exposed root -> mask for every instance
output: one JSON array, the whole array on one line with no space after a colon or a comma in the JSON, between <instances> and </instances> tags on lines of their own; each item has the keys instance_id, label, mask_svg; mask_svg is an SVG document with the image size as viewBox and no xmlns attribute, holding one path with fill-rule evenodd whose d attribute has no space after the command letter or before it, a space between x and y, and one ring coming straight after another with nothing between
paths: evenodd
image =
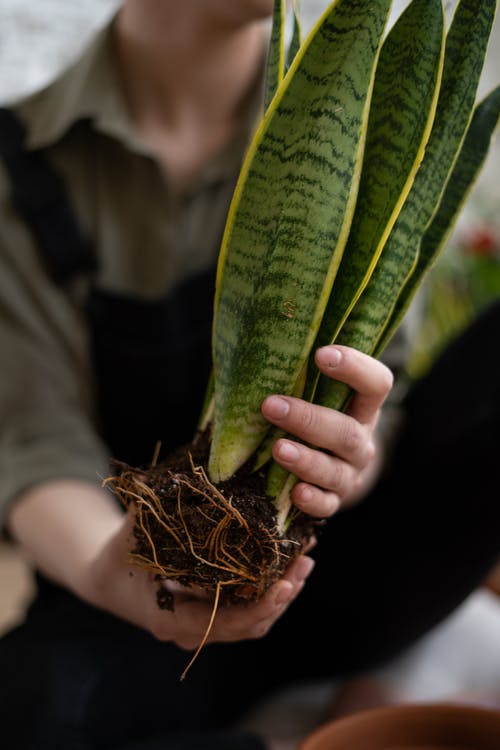
<instances>
[{"instance_id":1,"label":"exposed root","mask_svg":"<svg viewBox=\"0 0 500 750\"><path fill-rule=\"evenodd\" d=\"M247 520L234 503L232 497L227 497L208 478L202 466L195 466L190 455L191 475L167 470L166 474L160 474L152 468L146 474L130 468L119 476L107 478L104 483L113 489L127 508L133 502L136 515L135 529L136 546L129 558L133 564L164 578L174 579L186 585L198 585L210 591L219 591L221 584L225 589L230 584L231 594L222 598L258 599L293 557L299 546L298 540L279 538L274 525L266 526L265 519Z\"/></svg>"},{"instance_id":2,"label":"exposed root","mask_svg":"<svg viewBox=\"0 0 500 750\"><path fill-rule=\"evenodd\" d=\"M216 587L214 602L210 619L204 635L193 656L182 673L180 680L184 680L188 672L198 657L201 651L204 647L207 641L215 620L215 616L218 608L220 597L221 588L222 584L218 583Z\"/></svg>"},{"instance_id":3,"label":"exposed root","mask_svg":"<svg viewBox=\"0 0 500 750\"><path fill-rule=\"evenodd\" d=\"M180 450L158 465L159 444L149 469L137 469L117 462L119 473L104 480L103 484L112 490L126 508L133 506L135 513L134 533L136 545L130 553L130 563L151 573L158 582L157 601L160 608L174 610L174 596L162 585L165 579L175 580L185 586L196 586L214 594L212 614L203 638L181 677L184 678L209 638L218 608L229 603L258 600L282 574L292 559L299 554L312 532L311 520L300 513L289 527L285 536L278 531L276 511L272 500L265 494L265 475L244 469L230 481L215 485L210 481L205 470L208 446L198 439L189 446Z\"/></svg>"},{"instance_id":4,"label":"exposed root","mask_svg":"<svg viewBox=\"0 0 500 750\"><path fill-rule=\"evenodd\" d=\"M107 478L103 484L114 491L125 507L133 506L135 510L135 547L130 554L130 563L153 573L156 578L175 580L186 586L199 586L210 592L216 592L221 604L245 600L257 600L281 575L289 563L300 551L307 534L304 530L294 533L292 528L285 538L278 533L273 502L265 495L263 475L244 472L230 481L215 486L209 479L204 467L204 456L198 442L156 466L157 453L151 466L144 470L121 465L121 474ZM168 606L164 596L159 596L159 606Z\"/></svg>"}]
</instances>

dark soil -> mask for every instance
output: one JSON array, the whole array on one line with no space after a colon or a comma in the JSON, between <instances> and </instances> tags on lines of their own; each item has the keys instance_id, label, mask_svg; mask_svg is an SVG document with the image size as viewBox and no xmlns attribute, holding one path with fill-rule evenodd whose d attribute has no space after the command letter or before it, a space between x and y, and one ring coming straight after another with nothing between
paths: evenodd
<instances>
[{"instance_id":1,"label":"dark soil","mask_svg":"<svg viewBox=\"0 0 500 750\"><path fill-rule=\"evenodd\" d=\"M292 559L300 553L313 532L313 519L296 512L285 535L278 535L275 510L272 500L265 492L265 472L251 472L250 466L245 466L229 481L214 485L209 481L206 473L208 443L206 435L199 434L194 441L169 456L159 464L145 469L137 469L121 464L117 475L106 480L127 508L133 502L136 518L134 528L135 546L131 553L131 563L153 572L159 580L169 578L188 586L200 586L210 592L217 592L220 604L256 600L279 578ZM173 609L173 598L161 584L156 597L161 608Z\"/></svg>"}]
</instances>

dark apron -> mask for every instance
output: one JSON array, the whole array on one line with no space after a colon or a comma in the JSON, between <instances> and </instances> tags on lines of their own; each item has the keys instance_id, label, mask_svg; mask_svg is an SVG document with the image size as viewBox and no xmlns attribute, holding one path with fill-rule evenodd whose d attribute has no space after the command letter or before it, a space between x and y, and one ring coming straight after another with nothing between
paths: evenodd
<instances>
[{"instance_id":1,"label":"dark apron","mask_svg":"<svg viewBox=\"0 0 500 750\"><path fill-rule=\"evenodd\" d=\"M190 440L195 432L210 371L210 337L214 273L210 270L189 279L177 287L164 299L150 303L106 293L95 288L91 290L87 307L90 330L92 334L94 363L98 392L98 408L101 435L109 446L113 457L132 465L146 465L151 462L157 441L161 441L161 455Z\"/></svg>"},{"instance_id":2,"label":"dark apron","mask_svg":"<svg viewBox=\"0 0 500 750\"><path fill-rule=\"evenodd\" d=\"M210 339L215 272L213 268L186 279L163 298L153 302L143 301L102 291L92 284L86 305L97 393L98 430L108 445L113 458L134 465L147 465L152 459L156 443L161 440L162 455L192 438L198 421L211 366ZM48 274L57 285L66 286L81 273L95 275L98 262L93 244L81 231L70 205L61 177L47 161L42 151L24 151L24 129L9 110L0 110L0 151L11 179L13 201L33 234Z\"/></svg>"}]
</instances>

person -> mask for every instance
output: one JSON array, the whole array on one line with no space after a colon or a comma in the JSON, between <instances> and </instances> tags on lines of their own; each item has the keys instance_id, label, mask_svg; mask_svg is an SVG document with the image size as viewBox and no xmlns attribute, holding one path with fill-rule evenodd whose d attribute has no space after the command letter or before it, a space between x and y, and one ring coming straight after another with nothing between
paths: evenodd
<instances>
[{"instance_id":1,"label":"person","mask_svg":"<svg viewBox=\"0 0 500 750\"><path fill-rule=\"evenodd\" d=\"M499 370L478 364L491 354L492 323L488 317L459 350L408 396L403 427L384 471L377 423L392 386L392 367L346 347L326 347L315 354L319 369L355 390L345 415L275 393L262 403L264 417L298 439L280 439L272 449L276 460L300 478L292 497L296 507L321 520L344 508L322 530L315 549L299 557L259 602L219 609L207 645L186 681L179 685L187 654L200 644L212 609L204 593L173 586L174 612L157 608L154 583L146 573L128 568L131 522L101 485L113 457L138 466L150 461L159 438L164 455L193 434L210 368L209 338L214 269L227 209L244 152L259 112L271 0L159 0L125 0L114 19L83 54L48 87L3 111L0 189L0 342L5 353L0 379L0 494L5 532L30 556L37 574L37 593L23 623L0 640L0 709L3 733L16 748L209 750L274 748L273 740L237 730L238 719L256 700L288 681L354 673L388 658L427 630L464 599L489 568L498 551L498 509L494 505ZM478 388L486 408L476 412Z\"/></svg>"}]
</instances>

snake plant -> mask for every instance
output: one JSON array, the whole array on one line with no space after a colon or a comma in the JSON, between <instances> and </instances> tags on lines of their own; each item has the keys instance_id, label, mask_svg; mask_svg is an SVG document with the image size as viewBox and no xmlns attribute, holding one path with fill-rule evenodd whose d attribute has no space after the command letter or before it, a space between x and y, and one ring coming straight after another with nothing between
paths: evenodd
<instances>
[{"instance_id":1,"label":"snake plant","mask_svg":"<svg viewBox=\"0 0 500 750\"><path fill-rule=\"evenodd\" d=\"M293 40L287 57L284 43L285 1L276 0L266 86L265 110L243 164L231 204L219 256L213 324L213 379L201 424L210 427L211 443L208 472L214 484L230 478L249 460L269 468L269 493L276 498L281 526L285 524L294 478L272 463L270 447L278 434L261 416L261 404L269 393L294 394L341 410L350 396L347 387L319 375L311 355L317 346L338 341L378 357L396 329L416 290L441 250L460 209L483 164L500 112L499 88L478 104L476 94L496 8L496 0L460 0L448 31L441 0L413 0L387 32L392 0L337 0L331 3L302 42L295 2Z\"/></svg>"}]
</instances>

